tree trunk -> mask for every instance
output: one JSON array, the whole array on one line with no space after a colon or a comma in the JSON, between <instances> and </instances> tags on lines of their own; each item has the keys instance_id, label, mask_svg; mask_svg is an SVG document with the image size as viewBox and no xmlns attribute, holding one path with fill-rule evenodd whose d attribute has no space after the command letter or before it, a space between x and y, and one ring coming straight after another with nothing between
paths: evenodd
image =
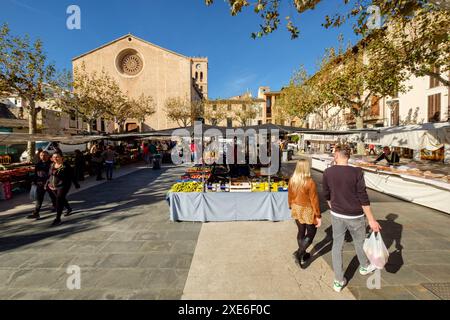
<instances>
[{"instance_id":1,"label":"tree trunk","mask_svg":"<svg viewBox=\"0 0 450 320\"><path fill-rule=\"evenodd\" d=\"M355 117L356 123L356 129L363 129L364 127L364 120L362 116L359 115ZM357 143L357 154L360 155L365 155L365 143L361 141Z\"/></svg>"},{"instance_id":2,"label":"tree trunk","mask_svg":"<svg viewBox=\"0 0 450 320\"><path fill-rule=\"evenodd\" d=\"M35 106L35 101L29 101L28 112L29 110L28 124L29 122L29 134L33 136L36 134L37 124L37 114ZM31 162L33 162L36 150L36 143L32 141L28 141L27 144L27 151L30 163Z\"/></svg>"},{"instance_id":3,"label":"tree trunk","mask_svg":"<svg viewBox=\"0 0 450 320\"><path fill-rule=\"evenodd\" d=\"M92 119L89 119L87 122L87 128L89 135L92 135L93 131L92 130L92 121L93 123ZM93 145L93 141L89 141L87 145L89 152L90 150Z\"/></svg>"}]
</instances>

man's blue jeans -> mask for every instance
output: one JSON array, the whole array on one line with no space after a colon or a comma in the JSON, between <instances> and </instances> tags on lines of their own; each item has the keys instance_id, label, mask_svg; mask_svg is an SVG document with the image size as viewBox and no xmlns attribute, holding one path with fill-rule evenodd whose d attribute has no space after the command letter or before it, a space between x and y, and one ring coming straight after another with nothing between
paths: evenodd
<instances>
[{"instance_id":1,"label":"man's blue jeans","mask_svg":"<svg viewBox=\"0 0 450 320\"><path fill-rule=\"evenodd\" d=\"M109 162L105 163L106 171L106 176L108 180L111 180L113 175L114 163L107 163Z\"/></svg>"}]
</instances>

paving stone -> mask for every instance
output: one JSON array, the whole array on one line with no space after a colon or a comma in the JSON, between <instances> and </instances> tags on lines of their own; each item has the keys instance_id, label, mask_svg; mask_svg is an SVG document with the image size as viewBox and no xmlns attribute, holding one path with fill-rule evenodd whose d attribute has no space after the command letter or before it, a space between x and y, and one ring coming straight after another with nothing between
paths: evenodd
<instances>
[{"instance_id":1,"label":"paving stone","mask_svg":"<svg viewBox=\"0 0 450 320\"><path fill-rule=\"evenodd\" d=\"M61 289L66 288L66 280L68 276L65 272L65 270L49 269L20 269L22 270L15 271L7 284L9 288L21 288L45 290L50 289Z\"/></svg>"},{"instance_id":2,"label":"paving stone","mask_svg":"<svg viewBox=\"0 0 450 320\"><path fill-rule=\"evenodd\" d=\"M197 240L198 238L199 232L197 231L189 231L178 230L174 231L170 231L166 233L166 239L169 240Z\"/></svg>"},{"instance_id":3,"label":"paving stone","mask_svg":"<svg viewBox=\"0 0 450 320\"><path fill-rule=\"evenodd\" d=\"M432 282L450 282L450 265L410 265L411 268L416 271L420 273L430 280Z\"/></svg>"},{"instance_id":4,"label":"paving stone","mask_svg":"<svg viewBox=\"0 0 450 320\"><path fill-rule=\"evenodd\" d=\"M54 290L53 291L37 290L23 290L17 292L10 297L10 300L53 300L57 299L58 295L58 291Z\"/></svg>"},{"instance_id":5,"label":"paving stone","mask_svg":"<svg viewBox=\"0 0 450 320\"><path fill-rule=\"evenodd\" d=\"M450 250L434 250L430 251L403 251L402 257L406 264L410 265L411 264L427 265L436 264L442 264L444 263L450 265Z\"/></svg>"},{"instance_id":6,"label":"paving stone","mask_svg":"<svg viewBox=\"0 0 450 320\"><path fill-rule=\"evenodd\" d=\"M64 254L40 254L28 260L22 264L21 268L35 268L33 269L40 268L67 268L70 261L74 258L70 255Z\"/></svg>"},{"instance_id":7,"label":"paving stone","mask_svg":"<svg viewBox=\"0 0 450 320\"><path fill-rule=\"evenodd\" d=\"M112 241L107 243L104 247L100 249L100 252L105 253L122 253L120 252L131 253L138 252L143 245L144 243L140 241Z\"/></svg>"},{"instance_id":8,"label":"paving stone","mask_svg":"<svg viewBox=\"0 0 450 320\"><path fill-rule=\"evenodd\" d=\"M83 269L84 268L93 268L98 267L101 262L105 260L108 256L108 254L102 254L96 253L98 254L81 254L74 256L72 260L70 261L70 265L74 265L78 266Z\"/></svg>"},{"instance_id":9,"label":"paving stone","mask_svg":"<svg viewBox=\"0 0 450 320\"><path fill-rule=\"evenodd\" d=\"M172 255L170 255L166 253L151 253L149 254L145 254L144 258L142 260L139 265L139 267L146 268L159 268L163 266L161 265L166 265L171 261Z\"/></svg>"},{"instance_id":10,"label":"paving stone","mask_svg":"<svg viewBox=\"0 0 450 320\"><path fill-rule=\"evenodd\" d=\"M72 253L73 254L93 254L100 251L106 244L108 242L104 241L76 241L68 248L68 252Z\"/></svg>"},{"instance_id":11,"label":"paving stone","mask_svg":"<svg viewBox=\"0 0 450 320\"><path fill-rule=\"evenodd\" d=\"M156 232L155 230L154 232L148 231L145 232L140 232L134 233L134 237L133 240L145 240L143 241L152 240L160 240L165 239L167 238L166 233L168 232L160 231Z\"/></svg>"},{"instance_id":12,"label":"paving stone","mask_svg":"<svg viewBox=\"0 0 450 320\"><path fill-rule=\"evenodd\" d=\"M148 283L150 289L151 288L169 289L176 290L180 290L180 296L184 287L188 273L188 270L160 269L156 269L152 274Z\"/></svg>"},{"instance_id":13,"label":"paving stone","mask_svg":"<svg viewBox=\"0 0 450 320\"><path fill-rule=\"evenodd\" d=\"M196 240L179 240L175 241L171 250L171 253L179 253L181 254L190 252L194 252L197 242Z\"/></svg>"},{"instance_id":14,"label":"paving stone","mask_svg":"<svg viewBox=\"0 0 450 320\"><path fill-rule=\"evenodd\" d=\"M166 253L170 252L170 251L174 245L174 241L158 240L152 240L150 241L146 241L140 249L141 252L166 252Z\"/></svg>"},{"instance_id":15,"label":"paving stone","mask_svg":"<svg viewBox=\"0 0 450 320\"><path fill-rule=\"evenodd\" d=\"M421 285L405 285L404 287L415 297L419 300L439 300L439 298Z\"/></svg>"},{"instance_id":16,"label":"paving stone","mask_svg":"<svg viewBox=\"0 0 450 320\"><path fill-rule=\"evenodd\" d=\"M0 256L0 268L18 268L31 259L33 259L38 254L32 253L9 253Z\"/></svg>"},{"instance_id":17,"label":"paving stone","mask_svg":"<svg viewBox=\"0 0 450 320\"><path fill-rule=\"evenodd\" d=\"M136 233L134 232L125 232L119 231L121 232L116 232L107 240L110 241L124 241L141 240L145 240L143 239L136 239Z\"/></svg>"},{"instance_id":18,"label":"paving stone","mask_svg":"<svg viewBox=\"0 0 450 320\"><path fill-rule=\"evenodd\" d=\"M355 295L356 299L361 300L416 300L418 299L405 288L401 286L389 286L379 290L375 289L371 290L363 287L350 288L351 292Z\"/></svg>"},{"instance_id":19,"label":"paving stone","mask_svg":"<svg viewBox=\"0 0 450 320\"><path fill-rule=\"evenodd\" d=\"M141 254L127 254L123 253L125 254L111 254L106 257L103 261L98 264L102 268L130 268L137 267L145 255Z\"/></svg>"},{"instance_id":20,"label":"paving stone","mask_svg":"<svg viewBox=\"0 0 450 320\"><path fill-rule=\"evenodd\" d=\"M143 270L131 269L119 270L109 270L102 274L96 282L96 286L100 288L111 289L119 289L123 290L130 289L130 290L143 289L147 288L149 281L150 276L153 272L150 270Z\"/></svg>"}]
</instances>

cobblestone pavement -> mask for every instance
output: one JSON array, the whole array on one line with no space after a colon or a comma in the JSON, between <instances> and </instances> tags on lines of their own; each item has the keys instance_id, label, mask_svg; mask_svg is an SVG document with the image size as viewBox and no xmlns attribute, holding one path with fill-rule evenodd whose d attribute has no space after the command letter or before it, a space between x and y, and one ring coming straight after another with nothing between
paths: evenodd
<instances>
[{"instance_id":1,"label":"cobblestone pavement","mask_svg":"<svg viewBox=\"0 0 450 320\"><path fill-rule=\"evenodd\" d=\"M60 227L50 228L53 217L48 211L43 213L43 220L34 222L24 219L30 210L28 206L20 206L13 210L0 210L0 299L162 299L199 298L248 299L271 298L275 299L338 298L349 299L351 294L358 299L440 299L426 288L446 288L450 282L450 216L436 211L369 190L374 212L383 227L382 235L391 253L388 264L381 274L381 290L369 290L366 286L367 277L359 276L357 262L351 240L344 246L344 259L349 286L340 298L331 291L331 230L328 211L322 197L323 225L316 236L310 268L298 271L290 258L291 245L295 245L295 224L288 222L281 224L261 222L261 226L253 223L205 224L199 239L201 223L170 223L165 193L184 168L169 167L157 172L145 167L114 180L86 188L69 196L76 213L65 219ZM81 268L81 290L67 290L67 266L76 265ZM215 247L207 239L218 233L223 238L234 237L229 246L217 239ZM208 250L218 256L225 249L220 271L213 266L220 262L205 254ZM321 191L321 173L314 171L313 176ZM278 283L280 271L291 273L291 280L284 278ZM258 240L272 230L273 234L268 237L270 246ZM285 289L302 284L304 288L294 293ZM275 261L272 265L264 265L264 255ZM201 263L190 265L195 253ZM236 284L241 285L240 292L231 290ZM303 289L314 293L305 297ZM285 167L288 172L295 163L291 163ZM237 259L242 256L248 251L247 259ZM216 226L228 231L221 234ZM227 259L233 262L227 269ZM273 287L277 288L274 292L266 293ZM215 282L204 282L208 277ZM314 291L318 284L321 291ZM228 291L222 290L223 285Z\"/></svg>"},{"instance_id":2,"label":"cobblestone pavement","mask_svg":"<svg viewBox=\"0 0 450 320\"><path fill-rule=\"evenodd\" d=\"M160 171L142 169L111 181L100 184L71 195L69 199L74 209L74 215L63 219L63 224L55 229L49 227L53 219L52 213L43 213L43 220L32 222L25 219L28 209L0 215L0 299L179 299L182 295L201 225L192 223L170 223L168 209L165 199L165 193L176 178L183 172L183 168L166 168ZM81 268L81 290L68 290L66 283L68 278L67 267L75 264Z\"/></svg>"}]
</instances>

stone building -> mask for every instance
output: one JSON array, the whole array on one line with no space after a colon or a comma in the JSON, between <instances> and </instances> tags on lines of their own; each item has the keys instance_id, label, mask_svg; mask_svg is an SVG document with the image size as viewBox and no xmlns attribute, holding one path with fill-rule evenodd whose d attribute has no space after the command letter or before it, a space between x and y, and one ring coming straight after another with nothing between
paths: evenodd
<instances>
[{"instance_id":1,"label":"stone building","mask_svg":"<svg viewBox=\"0 0 450 320\"><path fill-rule=\"evenodd\" d=\"M144 131L165 129L177 127L176 123L167 118L164 108L167 99L180 97L196 100L208 97L208 59L188 57L163 48L129 34L73 59L73 68L80 68L84 64L87 72L99 72L103 70L117 81L122 91L136 98L144 94L152 97L156 105L156 112L146 118L144 124L134 119L128 119L125 125L125 131L131 131L139 129Z\"/></svg>"},{"instance_id":2,"label":"stone building","mask_svg":"<svg viewBox=\"0 0 450 320\"><path fill-rule=\"evenodd\" d=\"M246 93L242 95L223 99L208 100L205 105L205 120L207 124L230 127L240 127L244 125L244 121L246 126L263 124L263 110L264 100L259 98L254 99L250 93ZM216 119L217 114L222 114L222 119ZM250 112L250 108L254 108L254 112ZM253 114L253 117L249 116Z\"/></svg>"}]
</instances>

